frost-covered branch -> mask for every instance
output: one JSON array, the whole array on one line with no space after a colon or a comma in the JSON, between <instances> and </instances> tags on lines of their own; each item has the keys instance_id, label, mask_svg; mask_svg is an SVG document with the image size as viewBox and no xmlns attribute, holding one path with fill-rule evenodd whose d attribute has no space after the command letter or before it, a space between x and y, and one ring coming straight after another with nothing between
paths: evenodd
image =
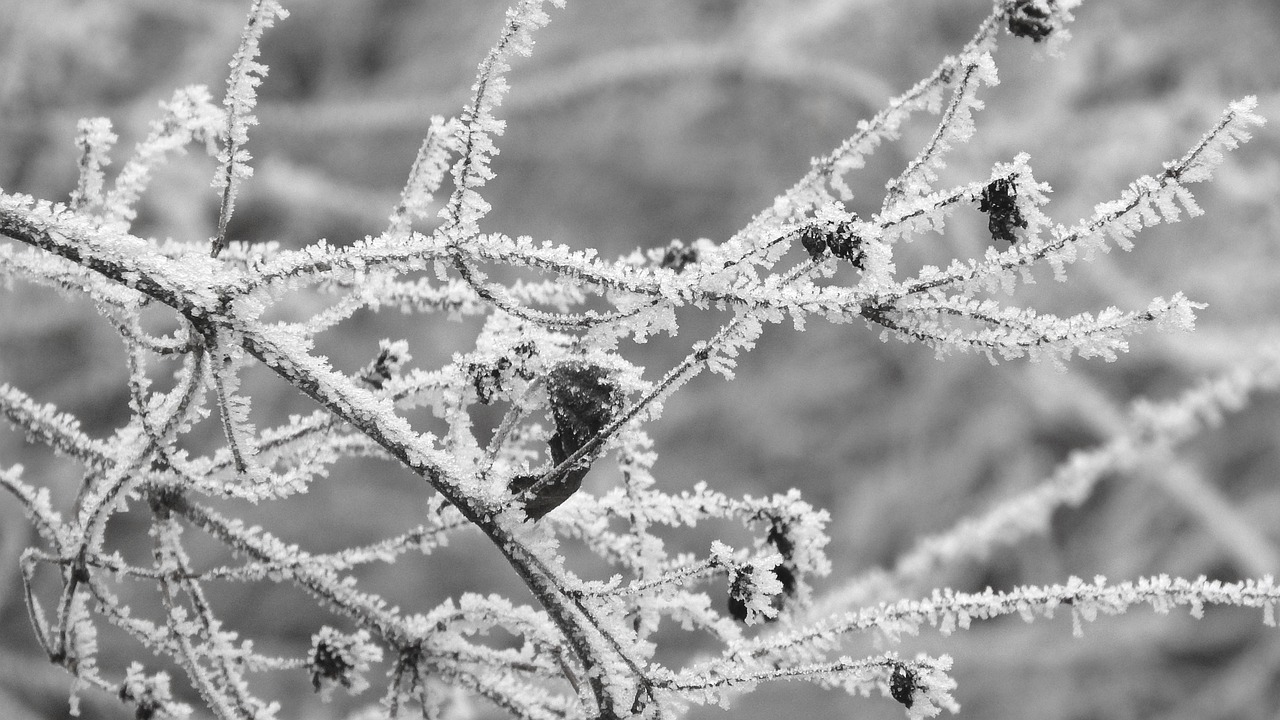
<instances>
[{"instance_id":1,"label":"frost-covered branch","mask_svg":"<svg viewBox=\"0 0 1280 720\"><path fill-rule=\"evenodd\" d=\"M288 13L276 0L253 0L248 15L239 46L230 63L232 70L228 79L227 90L223 102L225 109L225 125L220 138L222 146L217 155L221 166L212 184L221 196L216 235L213 241L211 255L216 258L226 246L228 223L232 215L240 183L252 175L252 168L248 164L252 157L246 149L249 127L258 123L252 112L257 103L257 89L268 68L257 60L262 34L278 20L287 17Z\"/></svg>"},{"instance_id":2,"label":"frost-covered branch","mask_svg":"<svg viewBox=\"0 0 1280 720\"><path fill-rule=\"evenodd\" d=\"M1048 479L1024 492L1004 500L980 514L965 518L948 531L921 539L911 551L898 559L890 571L878 570L857 576L823 598L814 610L818 614L884 599L921 583L947 565L966 559L981 559L997 547L1012 545L1029 535L1047 532L1052 514L1061 507L1078 507L1091 497L1096 486L1113 473L1132 473L1145 459L1167 451L1197 436L1208 426L1218 425L1225 413L1246 409L1250 395L1280 389L1280 348L1268 347L1216 378L1204 380L1170 401L1156 402L1144 399L1133 403L1123 426L1099 447L1073 452Z\"/></svg>"}]
</instances>

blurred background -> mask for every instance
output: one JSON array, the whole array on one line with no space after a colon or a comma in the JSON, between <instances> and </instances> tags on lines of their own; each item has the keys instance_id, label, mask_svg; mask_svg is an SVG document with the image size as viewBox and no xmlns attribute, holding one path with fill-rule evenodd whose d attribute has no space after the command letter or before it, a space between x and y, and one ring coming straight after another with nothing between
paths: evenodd
<instances>
[{"instance_id":1,"label":"blurred background","mask_svg":"<svg viewBox=\"0 0 1280 720\"><path fill-rule=\"evenodd\" d=\"M1131 399L1165 399L1280 336L1280 7L1274 0L1091 0L1080 7L1064 57L1047 59L1027 40L1001 35L1000 85L986 92L975 141L950 156L943 184L987 178L991 164L1029 151L1037 177L1055 188L1048 214L1068 225L1195 143L1231 100L1254 93L1269 124L1196 192L1206 216L1143 232L1136 249L1072 267L1068 285L1044 276L1013 300L1051 312L1138 307L1179 290L1207 305L1195 334L1139 336L1119 362L1073 361L1064 375L1046 367L961 356L939 362L923 347L879 342L877 331L857 326L770 327L733 382L701 376L675 397L654 426L660 487L676 492L700 480L729 493L772 494L794 487L832 514L832 583L892 561L915 542L1046 478L1070 451L1103 443ZM569 3L536 38L535 54L513 69L486 229L598 249L606 256L700 238L723 241L878 109L964 45L990 7L982 0L616 0ZM257 174L243 186L231 238L299 247L322 237L340 245L383 231L432 114L455 115L466 100L476 66L495 39L506 4L492 0L298 0L262 43L269 70L249 147ZM928 631L899 649L955 655L962 717L1085 720L1096 718L1273 718L1280 714L1280 637L1255 612L1210 608L1202 620L1139 609L1086 626L1084 639L1072 639L1069 621L984 623L946 639ZM117 169L176 87L202 82L219 98L248 4L226 0L0 0L0 188L63 200L76 184L74 126L81 116L110 116L119 135ZM1056 513L1050 533L946 571L928 584L968 591L1103 575L1117 581L1160 573L1234 580L1276 571L1280 553L1280 399L1265 394L1215 428L1137 473L1106 478L1084 506ZM88 304L20 283L0 296L0 379L79 416L90 434L105 436L128 419L124 354L114 332ZM381 464L350 462L284 507L237 508L241 515L314 552L373 541L419 523L427 497L421 482ZM36 538L15 502L0 500L0 717L65 718L68 678L41 655L26 617L16 559ZM477 536L462 535L441 553L363 572L369 588L413 611L468 590L526 597L502 559ZM379 338L408 338L418 366L432 368L471 347L478 324L382 313L344 323L320 350L353 371L375 353ZM141 207L137 235L195 240L211 236L218 212L210 159L192 154L164 165ZM232 624L268 652L300 653L327 615L287 587L235 585L210 589ZM738 720L790 716L901 718L897 703L796 684L763 688L731 711ZM960 209L945 236L926 236L902 248L901 269L979 253L990 242L984 215ZM883 189L934 130L925 116L849 180L863 215L878 209ZM22 462L66 509L79 484L79 469L2 430L0 463ZM624 350L656 378L724 319L708 312L684 316L679 336ZM321 706L302 674L263 679L290 717L341 718L355 705L344 699ZM250 372L245 383L264 427L312 406L273 378ZM104 627L102 652L122 669L137 647ZM88 718L130 717L114 699L87 694ZM112 524L146 554L145 513ZM700 528L682 541L703 550L715 532ZM613 476L596 472L587 484L605 488ZM719 709L695 709L694 718L721 717Z\"/></svg>"}]
</instances>

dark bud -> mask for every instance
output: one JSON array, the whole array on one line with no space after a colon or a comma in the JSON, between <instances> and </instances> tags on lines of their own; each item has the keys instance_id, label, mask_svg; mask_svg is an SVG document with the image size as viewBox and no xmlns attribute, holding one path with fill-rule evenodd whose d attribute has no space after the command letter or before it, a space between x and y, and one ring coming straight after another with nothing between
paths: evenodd
<instances>
[{"instance_id":1,"label":"dark bud","mask_svg":"<svg viewBox=\"0 0 1280 720\"><path fill-rule=\"evenodd\" d=\"M890 679L890 692L892 697L910 710L914 702L914 692L920 687L917 683L917 678L913 669L902 663L895 663Z\"/></svg>"},{"instance_id":2,"label":"dark bud","mask_svg":"<svg viewBox=\"0 0 1280 720\"><path fill-rule=\"evenodd\" d=\"M671 269L679 274L686 266L697 262L698 258L696 249L691 246L685 246L681 240L672 240L665 251L659 267Z\"/></svg>"},{"instance_id":3,"label":"dark bud","mask_svg":"<svg viewBox=\"0 0 1280 720\"><path fill-rule=\"evenodd\" d=\"M1050 35L1054 29L1050 21L1050 13L1054 0L1016 0L1008 18L1008 31L1015 36L1029 38L1038 43Z\"/></svg>"},{"instance_id":4,"label":"dark bud","mask_svg":"<svg viewBox=\"0 0 1280 720\"><path fill-rule=\"evenodd\" d=\"M861 238L854 234L851 223L842 221L833 223L820 223L807 226L799 232L802 245L814 261L821 261L828 252L833 256L849 261L858 269L863 269L863 254L860 249Z\"/></svg>"},{"instance_id":5,"label":"dark bud","mask_svg":"<svg viewBox=\"0 0 1280 720\"><path fill-rule=\"evenodd\" d=\"M747 600L750 589L749 572L734 572L729 592L727 605L730 615L739 622L746 622L748 615Z\"/></svg>"},{"instance_id":6,"label":"dark bud","mask_svg":"<svg viewBox=\"0 0 1280 720\"><path fill-rule=\"evenodd\" d=\"M351 688L351 673L354 668L347 661L342 651L325 642L321 642L315 646L309 665L312 676L312 684L315 691L319 692L324 685L323 680L335 681L345 688Z\"/></svg>"},{"instance_id":7,"label":"dark bud","mask_svg":"<svg viewBox=\"0 0 1280 720\"><path fill-rule=\"evenodd\" d=\"M993 239L1009 241L1011 244L1016 242L1015 228L1025 228L1029 225L1016 205L1016 184L1002 177L990 183L982 192L979 210L988 214L989 219L988 226Z\"/></svg>"}]
</instances>

